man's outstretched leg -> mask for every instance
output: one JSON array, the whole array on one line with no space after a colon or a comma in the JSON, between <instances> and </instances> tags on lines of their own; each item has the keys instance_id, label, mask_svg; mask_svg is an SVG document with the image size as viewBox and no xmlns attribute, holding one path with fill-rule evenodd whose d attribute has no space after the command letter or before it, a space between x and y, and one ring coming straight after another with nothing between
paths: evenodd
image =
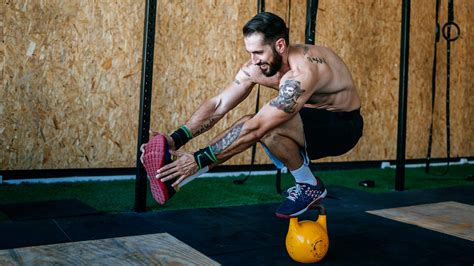
<instances>
[{"instance_id":1,"label":"man's outstretched leg","mask_svg":"<svg viewBox=\"0 0 474 266\"><path fill-rule=\"evenodd\" d=\"M280 168L286 166L295 179L295 186L288 190L288 196L276 211L276 216L286 218L297 216L303 213L313 205L317 203L326 196L327 192L321 180L313 175L309 167L309 159L306 154L305 148L305 138L303 130L303 126L299 114L280 127L275 129L266 135L261 141L264 145L265 149L275 164Z\"/></svg>"}]
</instances>

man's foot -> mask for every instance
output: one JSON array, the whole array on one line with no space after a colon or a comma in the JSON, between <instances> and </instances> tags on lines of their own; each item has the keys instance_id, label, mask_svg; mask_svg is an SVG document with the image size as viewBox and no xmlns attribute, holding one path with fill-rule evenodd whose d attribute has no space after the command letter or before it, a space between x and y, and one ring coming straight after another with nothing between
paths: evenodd
<instances>
[{"instance_id":1,"label":"man's foot","mask_svg":"<svg viewBox=\"0 0 474 266\"><path fill-rule=\"evenodd\" d=\"M142 146L142 152L141 161L144 166L147 173L150 184L150 188L154 199L160 204L164 204L168 200L176 193L175 189L171 185L174 180L170 180L163 182L155 177L158 169L171 162L171 157L168 146L167 141L164 135L159 134L154 136L150 141Z\"/></svg>"},{"instance_id":2,"label":"man's foot","mask_svg":"<svg viewBox=\"0 0 474 266\"><path fill-rule=\"evenodd\" d=\"M298 183L293 187L288 189L287 191L289 194L285 200L279 207L276 212L276 216L283 218L288 218L297 216L302 214L314 205L318 204L326 195L327 191L324 186L321 180L316 176L318 184L314 186L308 184L302 183Z\"/></svg>"},{"instance_id":3,"label":"man's foot","mask_svg":"<svg viewBox=\"0 0 474 266\"><path fill-rule=\"evenodd\" d=\"M295 191L296 190L296 186L292 186L294 187L290 187L286 190L281 192L281 195L286 198L293 192L291 191Z\"/></svg>"}]
</instances>

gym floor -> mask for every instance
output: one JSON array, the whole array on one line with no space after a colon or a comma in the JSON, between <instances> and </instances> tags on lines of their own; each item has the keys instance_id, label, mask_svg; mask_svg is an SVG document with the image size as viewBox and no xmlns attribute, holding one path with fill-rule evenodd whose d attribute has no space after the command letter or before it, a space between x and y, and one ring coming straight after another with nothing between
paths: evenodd
<instances>
[{"instance_id":1,"label":"gym floor","mask_svg":"<svg viewBox=\"0 0 474 266\"><path fill-rule=\"evenodd\" d=\"M289 222L275 217L274 212L279 204L269 204L219 208L137 213L101 214L81 202L65 201L8 206L3 204L1 211L8 215L10 219L0 223L0 249L6 249L60 243L159 233L166 232L222 265L299 265L288 256L285 247L285 239ZM457 187L374 194L341 187L328 187L329 195L323 202L327 210L327 219L330 243L329 250L321 265L474 265L474 241L446 234L371 214L366 211L449 201L474 205L474 186ZM317 211L310 211L301 218L315 219ZM474 222L474 213L467 213L471 226ZM42 208L48 208L48 216L44 215Z\"/></svg>"}]
</instances>

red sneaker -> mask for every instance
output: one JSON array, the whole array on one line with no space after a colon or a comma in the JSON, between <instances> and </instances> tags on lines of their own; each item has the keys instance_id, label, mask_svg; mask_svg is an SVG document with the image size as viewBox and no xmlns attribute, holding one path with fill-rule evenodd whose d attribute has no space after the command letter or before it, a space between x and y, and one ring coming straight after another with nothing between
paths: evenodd
<instances>
[{"instance_id":1,"label":"red sneaker","mask_svg":"<svg viewBox=\"0 0 474 266\"><path fill-rule=\"evenodd\" d=\"M151 190L153 197L158 204L163 204L171 198L177 191L170 185L174 182L170 180L163 182L155 177L158 169L171 162L171 155L170 155L167 141L164 135L158 134L151 139L148 143L142 145L141 150L142 150L142 154L140 158L143 165L147 173L150 184Z\"/></svg>"}]
</instances>

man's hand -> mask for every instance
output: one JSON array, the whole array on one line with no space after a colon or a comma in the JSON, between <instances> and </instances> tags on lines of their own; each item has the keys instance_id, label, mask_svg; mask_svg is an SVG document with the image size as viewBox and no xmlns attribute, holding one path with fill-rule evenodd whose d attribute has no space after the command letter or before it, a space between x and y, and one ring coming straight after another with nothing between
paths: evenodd
<instances>
[{"instance_id":1,"label":"man's hand","mask_svg":"<svg viewBox=\"0 0 474 266\"><path fill-rule=\"evenodd\" d=\"M151 128L149 131L150 139L155 136L159 134L160 134L164 135L167 141L168 145L170 151L176 151L174 141L171 137L166 134L164 134L159 132L153 131Z\"/></svg>"},{"instance_id":2,"label":"man's hand","mask_svg":"<svg viewBox=\"0 0 474 266\"><path fill-rule=\"evenodd\" d=\"M157 171L156 178L159 178L163 182L174 179L178 179L171 185L176 188L181 182L190 176L198 172L199 168L195 161L192 153L183 152L179 151L174 151L170 150L171 154L178 158L174 161L164 166Z\"/></svg>"}]
</instances>

